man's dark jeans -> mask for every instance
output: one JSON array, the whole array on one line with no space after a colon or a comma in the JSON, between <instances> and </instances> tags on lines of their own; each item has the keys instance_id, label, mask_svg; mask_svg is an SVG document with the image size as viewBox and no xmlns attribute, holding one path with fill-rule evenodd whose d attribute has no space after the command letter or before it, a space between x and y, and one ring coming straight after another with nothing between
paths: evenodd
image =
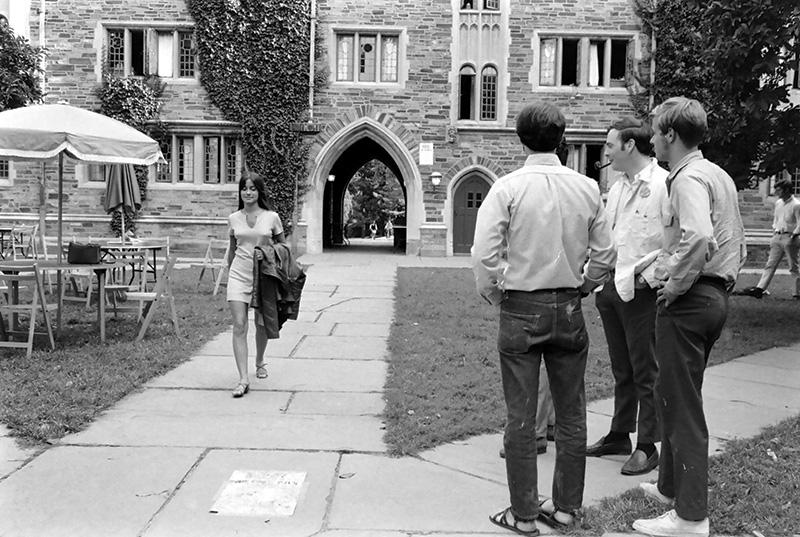
<instances>
[{"instance_id":1,"label":"man's dark jeans","mask_svg":"<svg viewBox=\"0 0 800 537\"><path fill-rule=\"evenodd\" d=\"M637 442L642 443L656 443L660 437L655 407L654 388L658 372L655 347L656 291L648 287L635 290L634 298L626 303L621 299L612 280L605 283L601 292L597 294L596 305L601 318L608 345L611 367L615 382L614 397L614 413L611 425L612 432L629 433L637 431L637 409L638 413L638 429Z\"/></svg>"},{"instance_id":2,"label":"man's dark jeans","mask_svg":"<svg viewBox=\"0 0 800 537\"><path fill-rule=\"evenodd\" d=\"M566 512L581 508L585 478L586 408L584 376L588 351L588 339L581 307L581 298L576 289L525 292L509 291L501 305L498 344L507 415L504 442L507 476L513 515L524 520L535 518L539 512L537 483L536 420L540 360L544 359L552 394L556 420L555 438L556 456L552 495L555 507Z\"/></svg>"},{"instance_id":3,"label":"man's dark jeans","mask_svg":"<svg viewBox=\"0 0 800 537\"><path fill-rule=\"evenodd\" d=\"M708 456L708 432L701 393L704 373L710 352L721 332L727 317L728 296L722 285L704 282L702 278L668 307L659 306L656 323L656 352L659 368L655 391L658 412L662 428L662 445L659 471L658 488L664 495L675 498L677 515L686 520L697 521L707 518Z\"/></svg>"}]
</instances>

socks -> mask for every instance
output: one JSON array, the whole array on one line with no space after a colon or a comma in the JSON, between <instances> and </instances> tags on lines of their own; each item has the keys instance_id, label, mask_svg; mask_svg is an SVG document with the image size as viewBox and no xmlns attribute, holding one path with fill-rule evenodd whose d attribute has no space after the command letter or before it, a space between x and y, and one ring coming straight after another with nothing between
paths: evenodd
<instances>
[{"instance_id":1,"label":"socks","mask_svg":"<svg viewBox=\"0 0 800 537\"><path fill-rule=\"evenodd\" d=\"M656 450L654 443L637 443L636 448L638 450L642 450L649 458Z\"/></svg>"},{"instance_id":2,"label":"socks","mask_svg":"<svg viewBox=\"0 0 800 537\"><path fill-rule=\"evenodd\" d=\"M624 433L613 431L609 431L605 438L605 443L620 442L625 440L629 438L629 433Z\"/></svg>"}]
</instances>

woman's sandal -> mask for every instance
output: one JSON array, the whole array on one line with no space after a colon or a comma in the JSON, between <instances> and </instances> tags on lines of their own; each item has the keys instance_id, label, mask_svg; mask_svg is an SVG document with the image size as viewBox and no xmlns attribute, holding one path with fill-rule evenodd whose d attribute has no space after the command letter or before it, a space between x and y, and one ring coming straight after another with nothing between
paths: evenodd
<instances>
[{"instance_id":1,"label":"woman's sandal","mask_svg":"<svg viewBox=\"0 0 800 537\"><path fill-rule=\"evenodd\" d=\"M232 392L232 396L235 398L239 398L248 393L249 389L249 384L239 383Z\"/></svg>"},{"instance_id":2,"label":"woman's sandal","mask_svg":"<svg viewBox=\"0 0 800 537\"><path fill-rule=\"evenodd\" d=\"M540 502L539 506L540 510L538 516L538 520L552 528L561 531L566 530L574 521L577 516L573 513L557 509L552 501L552 500L547 499ZM566 523L561 521L556 518L556 513L561 513L570 517L570 521ZM545 511L543 505L548 502L550 502L554 510L550 512Z\"/></svg>"},{"instance_id":3,"label":"woman's sandal","mask_svg":"<svg viewBox=\"0 0 800 537\"><path fill-rule=\"evenodd\" d=\"M266 365L257 365L256 368L256 378L260 379L264 379L268 377L268 373L266 367Z\"/></svg>"},{"instance_id":4,"label":"woman's sandal","mask_svg":"<svg viewBox=\"0 0 800 537\"><path fill-rule=\"evenodd\" d=\"M539 531L534 525L534 529L530 530L524 530L519 527L519 523L523 522L528 523L533 523L533 521L524 521L516 519L511 512L511 508L509 507L500 512L489 516L489 520L496 525L503 528L524 536L533 537L539 535ZM509 521L509 513L513 519L513 522Z\"/></svg>"}]
</instances>

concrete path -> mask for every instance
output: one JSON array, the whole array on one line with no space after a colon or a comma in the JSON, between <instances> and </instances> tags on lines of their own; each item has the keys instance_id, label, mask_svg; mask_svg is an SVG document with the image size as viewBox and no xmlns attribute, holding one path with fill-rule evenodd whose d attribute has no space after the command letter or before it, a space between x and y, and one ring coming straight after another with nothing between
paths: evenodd
<instances>
[{"instance_id":1,"label":"concrete path","mask_svg":"<svg viewBox=\"0 0 800 537\"><path fill-rule=\"evenodd\" d=\"M467 266L467 258L431 259L391 255L378 240L371 251L305 256L301 261L311 264L299 321L286 323L279 340L270 342L267 350L270 378L252 381L250 393L238 401L229 395L237 380L228 331L208 343L190 360L117 403L88 428L43 451L20 450L0 427L0 536L263 536L398 537L417 534L440 536L512 535L488 523L487 515L507 505L504 462L496 456L502 441L500 433L476 437L405 458L386 457L381 419L387 354L386 343L393 317L393 292L397 266ZM752 436L763 426L800 413L800 346L766 351L709 369L704 389L714 452L728 438ZM293 516L234 516L209 512L234 471L306 472ZM643 477L623 477L618 472L624 457L587 460L586 504L636 486ZM608 428L612 402L600 401L589 406L589 439L601 436ZM540 487L545 494L551 488L553 445L540 459Z\"/></svg>"}]
</instances>

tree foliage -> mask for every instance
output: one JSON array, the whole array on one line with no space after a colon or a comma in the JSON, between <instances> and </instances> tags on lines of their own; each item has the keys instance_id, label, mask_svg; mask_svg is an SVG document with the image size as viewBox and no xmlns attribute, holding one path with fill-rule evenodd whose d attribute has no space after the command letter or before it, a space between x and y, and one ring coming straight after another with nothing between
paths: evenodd
<instances>
[{"instance_id":1,"label":"tree foliage","mask_svg":"<svg viewBox=\"0 0 800 537\"><path fill-rule=\"evenodd\" d=\"M352 206L348 219L351 227L361 228L363 235L371 222L376 222L380 232L388 220L394 221L400 215L405 214L405 204L403 191L397 178L384 164L377 160L372 160L358 170L348 185L348 192L352 199Z\"/></svg>"},{"instance_id":2,"label":"tree foliage","mask_svg":"<svg viewBox=\"0 0 800 537\"><path fill-rule=\"evenodd\" d=\"M797 67L797 50L794 44L800 42L800 3L794 0L636 0L637 13L656 38L654 82L650 88L656 104L676 94L694 98L703 103L709 114L709 133L703 149L707 156L725 168L733 176L739 188L751 185L759 180L800 166L800 154L795 139L800 116L800 108L790 104L786 75L791 66Z\"/></svg>"},{"instance_id":3,"label":"tree foliage","mask_svg":"<svg viewBox=\"0 0 800 537\"><path fill-rule=\"evenodd\" d=\"M41 62L45 55L45 50L39 47L33 47L25 38L15 35L4 17L0 17L0 111L10 109L22 107L32 103L41 101L43 96L39 80L43 73Z\"/></svg>"},{"instance_id":4,"label":"tree foliage","mask_svg":"<svg viewBox=\"0 0 800 537\"><path fill-rule=\"evenodd\" d=\"M243 129L243 147L248 168L263 176L267 183L271 202L289 232L299 183L304 179L307 149L299 134L291 127L305 116L308 106L308 63L310 44L309 17L309 0L189 0L189 9L196 23L195 32L200 64L201 81L213 102L228 120L241 124Z\"/></svg>"}]
</instances>

